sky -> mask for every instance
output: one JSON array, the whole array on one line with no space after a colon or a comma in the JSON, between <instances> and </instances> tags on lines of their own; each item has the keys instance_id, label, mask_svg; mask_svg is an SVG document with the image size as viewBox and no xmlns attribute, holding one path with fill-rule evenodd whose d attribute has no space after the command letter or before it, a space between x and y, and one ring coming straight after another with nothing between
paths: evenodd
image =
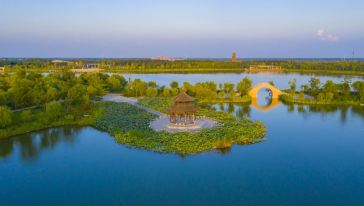
<instances>
[{"instance_id":1,"label":"sky","mask_svg":"<svg viewBox=\"0 0 364 206\"><path fill-rule=\"evenodd\" d=\"M30 0L0 0L0 57L89 58L145 58L162 55L187 58L229 58L232 52L236 51L239 58L351 58L354 50L354 57L364 57L364 0L224 0Z\"/></svg>"}]
</instances>

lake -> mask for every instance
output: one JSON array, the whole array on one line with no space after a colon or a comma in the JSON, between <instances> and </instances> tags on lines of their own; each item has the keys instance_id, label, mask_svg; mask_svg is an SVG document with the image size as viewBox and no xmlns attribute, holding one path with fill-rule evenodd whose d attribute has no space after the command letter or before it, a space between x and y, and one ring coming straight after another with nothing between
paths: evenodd
<instances>
[{"instance_id":1,"label":"lake","mask_svg":"<svg viewBox=\"0 0 364 206\"><path fill-rule=\"evenodd\" d=\"M173 154L162 154L128 148L115 142L110 135L89 127L66 127L49 129L0 141L0 195L1 205L288 205L364 205L364 107L306 106L294 106L278 103L275 107L261 110L253 105L224 104L210 106L233 114L240 118L247 117L264 122L267 127L267 140L261 143L245 146L235 146L228 151L212 151L190 156L181 156ZM165 74L148 76L143 74L139 76L160 82L168 82L176 78L180 81L190 80L203 81L206 74L194 74L170 77ZM285 79L290 79L292 75L280 77L254 74L254 82L268 79L284 85ZM208 80L234 81L233 76L238 80L242 74L210 76ZM263 105L269 101L264 90L259 93L259 103ZM342 81L343 77L329 76L322 78ZM306 74L300 82L310 78Z\"/></svg>"},{"instance_id":2,"label":"lake","mask_svg":"<svg viewBox=\"0 0 364 206\"><path fill-rule=\"evenodd\" d=\"M180 74L171 74L167 73L155 74L139 74L127 73L125 74L118 74L123 76L128 79L134 79L138 78L147 81L155 81L158 85L162 85L164 86L168 85L173 81L177 81L181 85L186 81L192 83L211 81L215 81L217 83L231 82L237 84L242 78L246 77L250 78L253 82L253 84L257 84L261 82L266 82L273 81L277 87L281 89L285 89L289 87L288 82L296 78L298 86L308 83L311 77L319 78L322 84L328 80L332 80L337 83L347 80L354 82L359 80L362 81L364 80L364 76L344 75L303 74L299 73L210 73L198 74L194 73ZM112 74L111 72L106 74Z\"/></svg>"}]
</instances>

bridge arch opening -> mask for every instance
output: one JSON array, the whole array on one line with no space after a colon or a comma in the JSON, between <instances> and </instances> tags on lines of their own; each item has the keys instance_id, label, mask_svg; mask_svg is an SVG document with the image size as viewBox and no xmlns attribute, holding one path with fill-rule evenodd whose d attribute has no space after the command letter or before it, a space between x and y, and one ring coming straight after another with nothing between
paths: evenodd
<instances>
[{"instance_id":1,"label":"bridge arch opening","mask_svg":"<svg viewBox=\"0 0 364 206\"><path fill-rule=\"evenodd\" d=\"M269 106L271 104L273 97L272 99L273 94L272 90L268 88L261 88L257 93L257 98L256 96L257 102L260 106Z\"/></svg>"},{"instance_id":2,"label":"bridge arch opening","mask_svg":"<svg viewBox=\"0 0 364 206\"><path fill-rule=\"evenodd\" d=\"M248 93L249 95L252 99L252 106L259 110L263 111L267 111L275 107L279 104L279 96L283 94L284 93L271 84L266 82L264 82L257 85L250 89ZM261 95L261 92L263 92L263 95Z\"/></svg>"}]
</instances>

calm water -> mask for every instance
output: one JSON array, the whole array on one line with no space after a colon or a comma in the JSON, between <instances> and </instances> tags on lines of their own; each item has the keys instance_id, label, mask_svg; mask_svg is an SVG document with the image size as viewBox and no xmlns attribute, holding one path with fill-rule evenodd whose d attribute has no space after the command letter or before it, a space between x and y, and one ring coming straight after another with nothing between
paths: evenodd
<instances>
[{"instance_id":1,"label":"calm water","mask_svg":"<svg viewBox=\"0 0 364 206\"><path fill-rule=\"evenodd\" d=\"M364 205L364 107L302 107L279 104L267 111L261 111L252 106L226 104L211 106L219 110L224 110L240 117L247 116L264 122L268 127L267 141L249 146L234 146L229 152L210 152L184 157L172 154L160 154L134 149L129 149L117 143L106 133L90 128L67 127L47 130L0 141L0 205L291 205ZM259 103L264 104L269 100L264 99L265 94L262 90Z\"/></svg>"},{"instance_id":2,"label":"calm water","mask_svg":"<svg viewBox=\"0 0 364 206\"><path fill-rule=\"evenodd\" d=\"M244 77L249 77L253 82L253 84L257 84L261 82L266 82L273 81L277 87L283 89L288 88L288 82L291 80L296 79L299 86L308 82L311 77L319 78L321 82L325 82L328 80L332 80L337 83L341 82L345 79L349 80L353 82L359 80L364 81L364 76L342 75L328 75L310 74L288 73L218 73L196 74L190 74L120 74L129 79L133 79L137 78L141 79L145 81L154 81L158 83L158 85L169 85L173 81L177 81L181 85L186 81L192 83L210 81L214 81L218 83L230 82L237 83Z\"/></svg>"}]
</instances>

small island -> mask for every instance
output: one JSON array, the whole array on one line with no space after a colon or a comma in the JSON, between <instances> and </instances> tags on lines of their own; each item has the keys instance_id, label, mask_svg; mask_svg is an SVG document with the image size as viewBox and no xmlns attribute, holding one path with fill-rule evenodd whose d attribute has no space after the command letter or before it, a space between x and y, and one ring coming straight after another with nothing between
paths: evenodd
<instances>
[{"instance_id":1,"label":"small island","mask_svg":"<svg viewBox=\"0 0 364 206\"><path fill-rule=\"evenodd\" d=\"M254 121L247 119L241 120L237 120L235 116L222 112L218 112L208 108L198 108L191 102L192 98L182 91L179 95L173 98L153 97L155 98L145 97L138 101L133 98L123 97L117 94L109 94L104 97L105 102L101 103L104 113L101 117L96 120L95 127L108 132L113 135L118 142L134 148L140 148L157 152L175 153L182 155L187 155L216 149L221 150L225 150L236 144L250 144L260 142L264 140L266 130L264 125L260 122ZM176 107L181 108L181 104L190 109L179 109L177 113ZM187 116L187 112L192 115ZM169 115L163 112L169 112ZM177 118L176 113L179 115Z\"/></svg>"}]
</instances>

